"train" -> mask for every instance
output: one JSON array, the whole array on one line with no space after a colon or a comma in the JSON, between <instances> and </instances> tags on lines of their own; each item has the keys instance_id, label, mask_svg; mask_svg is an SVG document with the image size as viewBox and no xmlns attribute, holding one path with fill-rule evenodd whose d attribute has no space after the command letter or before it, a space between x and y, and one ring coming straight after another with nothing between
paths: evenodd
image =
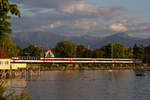
<instances>
[{"instance_id":1,"label":"train","mask_svg":"<svg viewBox=\"0 0 150 100\"><path fill-rule=\"evenodd\" d=\"M140 59L130 59L114 58L53 58L37 57L12 57L12 60L15 62L40 62L40 63L44 62L55 63L142 63L144 62Z\"/></svg>"}]
</instances>

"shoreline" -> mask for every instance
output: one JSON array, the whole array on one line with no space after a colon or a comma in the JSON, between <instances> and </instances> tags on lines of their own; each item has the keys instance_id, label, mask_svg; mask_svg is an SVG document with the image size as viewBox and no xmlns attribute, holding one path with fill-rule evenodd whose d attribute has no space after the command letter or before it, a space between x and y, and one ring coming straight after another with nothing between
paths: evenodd
<instances>
[{"instance_id":1,"label":"shoreline","mask_svg":"<svg viewBox=\"0 0 150 100\"><path fill-rule=\"evenodd\" d=\"M78 70L150 70L150 66L147 64L142 63L134 64L116 64L118 63L112 64L94 64L96 63L88 64L81 64L77 63L75 64L41 64L40 66L40 70L43 71L60 71L73 70L71 71Z\"/></svg>"},{"instance_id":2,"label":"shoreline","mask_svg":"<svg viewBox=\"0 0 150 100\"><path fill-rule=\"evenodd\" d=\"M134 67L136 66L132 67L114 67L110 66L106 67L105 66L97 67L89 67L85 66L79 67L70 67L58 66L60 67L56 66L58 67L54 66L56 67L52 66L54 67L46 67L48 68L42 67L39 69L42 71L77 71L92 70L150 70L150 66L144 67L146 66L138 66Z\"/></svg>"},{"instance_id":3,"label":"shoreline","mask_svg":"<svg viewBox=\"0 0 150 100\"><path fill-rule=\"evenodd\" d=\"M22 78L31 77L31 78L35 77L39 77L41 74L41 72L52 71L60 71L58 72L64 71L68 72L79 71L101 71L99 70L104 71L111 71L109 72L116 71L124 71L128 70L144 72L145 71L150 71L150 66L136 66L132 67L134 66L130 67L132 66L128 67L130 66L126 67L119 67L111 66L103 67L105 66L98 67L94 66L92 67L88 66L90 67L85 66L79 67L74 67L66 66L68 67L61 66L57 67L59 66L52 66L50 67L40 67L40 69L24 69L12 70L8 70L0 71L0 79L18 78Z\"/></svg>"}]
</instances>

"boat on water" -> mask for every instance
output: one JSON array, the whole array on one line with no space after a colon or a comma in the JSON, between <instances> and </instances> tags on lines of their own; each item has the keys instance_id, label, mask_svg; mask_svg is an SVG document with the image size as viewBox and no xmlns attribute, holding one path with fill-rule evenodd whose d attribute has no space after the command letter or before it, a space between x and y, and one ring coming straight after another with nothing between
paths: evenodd
<instances>
[{"instance_id":1,"label":"boat on water","mask_svg":"<svg viewBox=\"0 0 150 100\"><path fill-rule=\"evenodd\" d=\"M136 76L145 76L145 74L143 73L136 73Z\"/></svg>"},{"instance_id":2,"label":"boat on water","mask_svg":"<svg viewBox=\"0 0 150 100\"><path fill-rule=\"evenodd\" d=\"M144 70L135 70L135 75L140 77L141 76L145 76L145 74Z\"/></svg>"}]
</instances>

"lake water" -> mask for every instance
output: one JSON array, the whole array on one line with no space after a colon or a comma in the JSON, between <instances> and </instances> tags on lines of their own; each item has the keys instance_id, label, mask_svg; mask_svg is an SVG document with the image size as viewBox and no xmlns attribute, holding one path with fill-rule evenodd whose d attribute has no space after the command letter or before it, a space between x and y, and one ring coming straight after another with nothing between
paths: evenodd
<instances>
[{"instance_id":1,"label":"lake water","mask_svg":"<svg viewBox=\"0 0 150 100\"><path fill-rule=\"evenodd\" d=\"M69 72L65 71L45 71L41 73L41 75L40 79L27 81L19 80L12 80L10 81L15 81L16 83L20 83L27 86L31 100L35 100L36 97L40 97L40 100L150 100L150 72L146 72L146 76L144 77L138 77L136 76L134 71L130 70L118 71L104 71L100 70L102 71L73 71ZM16 84L15 87L17 86Z\"/></svg>"}]
</instances>

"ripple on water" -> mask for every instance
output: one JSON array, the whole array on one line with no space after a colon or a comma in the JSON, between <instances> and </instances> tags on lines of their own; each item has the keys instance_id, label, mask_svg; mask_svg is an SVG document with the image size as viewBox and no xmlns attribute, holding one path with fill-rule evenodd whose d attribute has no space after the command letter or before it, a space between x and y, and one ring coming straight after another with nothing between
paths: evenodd
<instances>
[{"instance_id":1,"label":"ripple on water","mask_svg":"<svg viewBox=\"0 0 150 100\"><path fill-rule=\"evenodd\" d=\"M145 77L136 77L134 71L130 70L121 71L117 71L111 70L113 71L73 71L69 72L63 71L46 71L41 73L41 78L40 80L32 81L33 80L29 81L26 82L29 89L29 93L31 98L31 100L36 97L40 95L40 100L150 100L150 72L147 72Z\"/></svg>"}]
</instances>

